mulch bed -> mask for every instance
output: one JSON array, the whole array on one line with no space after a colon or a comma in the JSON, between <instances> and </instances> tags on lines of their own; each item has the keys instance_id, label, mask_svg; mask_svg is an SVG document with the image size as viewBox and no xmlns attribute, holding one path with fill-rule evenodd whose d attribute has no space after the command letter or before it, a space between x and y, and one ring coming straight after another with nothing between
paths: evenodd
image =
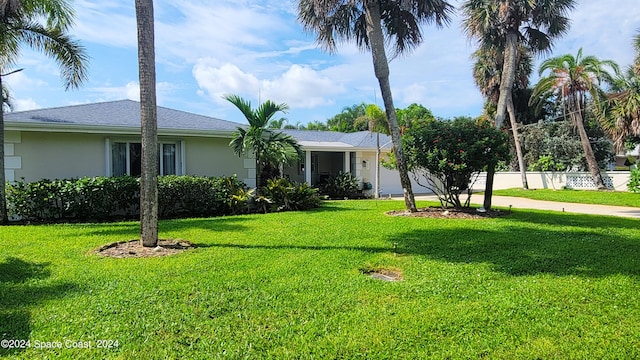
<instances>
[{"instance_id":1,"label":"mulch bed","mask_svg":"<svg viewBox=\"0 0 640 360\"><path fill-rule=\"evenodd\" d=\"M476 208L452 209L443 209L440 207L431 207L427 208L420 208L416 213L411 213L406 210L387 211L387 215L394 216L422 217L435 218L467 219L476 219L493 218L507 215L511 212L507 211L493 210L481 212Z\"/></svg>"},{"instance_id":2,"label":"mulch bed","mask_svg":"<svg viewBox=\"0 0 640 360\"><path fill-rule=\"evenodd\" d=\"M157 247L143 247L140 240L137 239L128 241L109 244L101 247L95 251L96 254L107 257L122 258L132 258L157 257L177 254L187 250L195 248L195 245L188 241L177 239L159 239Z\"/></svg>"}]
</instances>

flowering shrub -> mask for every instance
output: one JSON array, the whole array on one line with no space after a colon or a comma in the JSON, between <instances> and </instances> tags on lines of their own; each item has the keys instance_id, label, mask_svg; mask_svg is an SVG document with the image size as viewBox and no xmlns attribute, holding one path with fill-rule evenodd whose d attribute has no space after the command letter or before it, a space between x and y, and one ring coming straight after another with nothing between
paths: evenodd
<instances>
[{"instance_id":1,"label":"flowering shrub","mask_svg":"<svg viewBox=\"0 0 640 360\"><path fill-rule=\"evenodd\" d=\"M452 206L457 208L468 207L471 193L472 180L477 174L485 169L487 165L509 160L508 136L485 123L479 124L469 119L462 118L451 121L432 120L414 123L405 133L403 137L403 143L407 156L407 165L418 184L427 188L438 196L443 207ZM460 201L460 196L464 191L468 194L467 198L464 204ZM426 183L420 180L421 176L427 179Z\"/></svg>"}]
</instances>

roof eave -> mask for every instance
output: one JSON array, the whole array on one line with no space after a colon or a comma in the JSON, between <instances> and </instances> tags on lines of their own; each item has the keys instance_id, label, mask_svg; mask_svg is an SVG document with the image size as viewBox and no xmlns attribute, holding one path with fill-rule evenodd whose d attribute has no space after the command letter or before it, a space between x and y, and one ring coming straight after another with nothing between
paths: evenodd
<instances>
[{"instance_id":1,"label":"roof eave","mask_svg":"<svg viewBox=\"0 0 640 360\"><path fill-rule=\"evenodd\" d=\"M42 123L22 122L12 122L5 122L5 130L12 131L32 131L62 133L106 134L121 135L140 135L141 131L140 127L120 126L91 125L63 124L58 123L54 125ZM163 136L188 136L211 137L231 137L234 132L233 130L209 130L187 129L174 129L158 128L158 135Z\"/></svg>"}]
</instances>

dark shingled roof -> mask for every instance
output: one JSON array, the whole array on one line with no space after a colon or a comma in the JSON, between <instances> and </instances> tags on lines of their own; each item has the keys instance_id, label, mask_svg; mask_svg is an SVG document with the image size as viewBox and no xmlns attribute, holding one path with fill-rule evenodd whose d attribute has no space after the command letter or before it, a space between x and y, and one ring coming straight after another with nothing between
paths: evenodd
<instances>
[{"instance_id":1,"label":"dark shingled roof","mask_svg":"<svg viewBox=\"0 0 640 360\"><path fill-rule=\"evenodd\" d=\"M5 114L5 121L9 122L36 123L55 123L84 126L107 126L140 127L140 106L139 102L128 100L87 104L10 113ZM162 107L157 107L158 129L164 129L214 131L233 131L243 124Z\"/></svg>"},{"instance_id":2,"label":"dark shingled roof","mask_svg":"<svg viewBox=\"0 0 640 360\"><path fill-rule=\"evenodd\" d=\"M129 100L120 100L118 101L104 102L8 113L4 117L7 124L18 123L52 125L57 124L81 128L86 127L118 127L136 129L140 129L140 102ZM221 132L230 134L239 127L243 127L248 125L177 110L162 107L158 107L158 130L182 130L202 132ZM376 149L376 134L365 131L353 133L347 133L328 131L292 130L280 130L292 136L298 141L310 146L331 147L333 142L337 147L348 147ZM388 135L380 134L380 146L388 149L391 145L391 139Z\"/></svg>"}]
</instances>

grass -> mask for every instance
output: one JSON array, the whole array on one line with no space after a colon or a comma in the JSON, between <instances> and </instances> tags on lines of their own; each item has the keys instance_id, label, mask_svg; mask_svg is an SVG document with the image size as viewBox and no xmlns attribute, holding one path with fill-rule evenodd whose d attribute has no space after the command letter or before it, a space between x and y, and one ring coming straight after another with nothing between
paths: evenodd
<instances>
[{"instance_id":1,"label":"grass","mask_svg":"<svg viewBox=\"0 0 640 360\"><path fill-rule=\"evenodd\" d=\"M640 207L640 193L604 191L576 190L565 189L561 190L544 189L524 190L520 188L512 188L514 189L494 190L493 194L497 196L506 196L521 197L538 200L553 201L573 203L596 204L617 206Z\"/></svg>"},{"instance_id":2,"label":"grass","mask_svg":"<svg viewBox=\"0 0 640 360\"><path fill-rule=\"evenodd\" d=\"M385 216L387 210L403 208L401 201L328 201L321 209L312 212L164 221L160 225L161 237L186 239L198 244L197 249L166 258L116 259L98 257L90 251L107 243L138 237L137 223L26 226L0 227L0 339L30 339L31 349L0 349L0 357L40 359L221 358L373 358L377 359L462 358L522 359L543 358L640 358L640 243L637 220L520 210L501 218L477 220L450 220ZM404 281L386 282L367 277L362 272L385 268L402 270ZM97 348L99 340L118 340L117 348ZM75 341L91 342L92 349L65 348ZM55 345L60 342L63 349L34 349L35 343Z\"/></svg>"}]
</instances>

